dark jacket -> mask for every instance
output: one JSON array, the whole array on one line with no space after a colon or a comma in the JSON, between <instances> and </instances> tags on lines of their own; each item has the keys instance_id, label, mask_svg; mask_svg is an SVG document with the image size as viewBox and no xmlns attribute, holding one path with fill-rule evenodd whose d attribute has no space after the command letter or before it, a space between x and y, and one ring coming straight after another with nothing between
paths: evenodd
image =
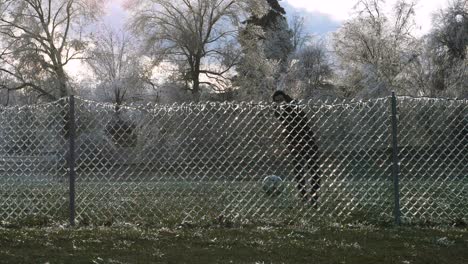
<instances>
[{"instance_id":1,"label":"dark jacket","mask_svg":"<svg viewBox=\"0 0 468 264\"><path fill-rule=\"evenodd\" d=\"M284 129L283 134L288 144L288 148L291 153L299 158L305 159L316 158L318 157L318 147L316 143L315 136L309 125L306 113L302 110L300 105L298 105L296 101L292 101L287 104L279 105L275 112L275 115L281 123Z\"/></svg>"}]
</instances>

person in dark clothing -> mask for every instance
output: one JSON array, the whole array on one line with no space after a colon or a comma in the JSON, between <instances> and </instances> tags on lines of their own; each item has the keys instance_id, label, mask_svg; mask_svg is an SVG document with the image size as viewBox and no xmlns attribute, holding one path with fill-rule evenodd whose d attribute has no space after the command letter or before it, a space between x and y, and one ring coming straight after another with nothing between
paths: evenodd
<instances>
[{"instance_id":1,"label":"person in dark clothing","mask_svg":"<svg viewBox=\"0 0 468 264\"><path fill-rule=\"evenodd\" d=\"M318 193L320 186L320 181L321 173L319 161L319 151L313 131L308 124L308 120L306 114L296 105L294 105L294 100L288 95L282 91L276 91L273 95L273 101L276 103L281 103L284 105L278 106L275 115L281 123L283 129L283 135L287 144L287 148L293 159L295 175L295 180L297 183L297 188L303 200L309 201L316 206L318 199ZM307 192L307 180L310 176L310 193Z\"/></svg>"}]
</instances>

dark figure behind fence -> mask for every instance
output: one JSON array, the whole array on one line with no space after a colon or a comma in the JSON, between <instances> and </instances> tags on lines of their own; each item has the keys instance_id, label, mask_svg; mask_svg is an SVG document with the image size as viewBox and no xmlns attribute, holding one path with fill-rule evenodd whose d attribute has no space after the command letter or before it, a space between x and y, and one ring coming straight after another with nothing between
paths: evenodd
<instances>
[{"instance_id":1,"label":"dark figure behind fence","mask_svg":"<svg viewBox=\"0 0 468 264\"><path fill-rule=\"evenodd\" d=\"M316 206L318 199L318 191L320 187L320 180L321 174L319 160L319 152L312 129L309 127L306 115L299 107L294 105L293 99L288 95L281 91L276 91L273 95L273 101L277 103L287 103L278 107L277 111L275 111L275 115L279 120L284 129L283 134L287 144L289 152L293 158L295 175L295 179L297 183L297 188L303 200L309 201ZM310 193L307 192L307 182L310 178Z\"/></svg>"}]
</instances>

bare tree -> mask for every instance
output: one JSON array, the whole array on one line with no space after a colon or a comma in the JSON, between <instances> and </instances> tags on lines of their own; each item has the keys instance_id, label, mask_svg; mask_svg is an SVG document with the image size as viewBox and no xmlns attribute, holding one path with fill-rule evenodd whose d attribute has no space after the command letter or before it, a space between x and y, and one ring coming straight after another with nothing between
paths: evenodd
<instances>
[{"instance_id":1,"label":"bare tree","mask_svg":"<svg viewBox=\"0 0 468 264\"><path fill-rule=\"evenodd\" d=\"M468 95L468 60L455 59L451 57L447 49L434 48L432 33L422 38L417 46L418 54L407 67L405 74L401 80L402 84L407 87L411 87L411 94L419 96L442 97L459 97L466 98Z\"/></svg>"},{"instance_id":2,"label":"bare tree","mask_svg":"<svg viewBox=\"0 0 468 264\"><path fill-rule=\"evenodd\" d=\"M195 101L200 97L201 85L207 85L216 90L222 90L230 81L231 71L235 66L239 58L239 52L236 52L236 38L239 20L239 11L242 7L242 2L233 0L144 0L131 7L133 19L131 25L134 30L147 43L147 49L153 52L156 57L163 57L165 61L179 66L180 78L187 83L187 88L194 94Z\"/></svg>"},{"instance_id":3,"label":"bare tree","mask_svg":"<svg viewBox=\"0 0 468 264\"><path fill-rule=\"evenodd\" d=\"M422 38L418 46L418 56L411 62L407 77L404 79L409 87L416 87L417 95L430 96L457 97L462 97L466 98L468 95L468 56L466 56L468 49L468 0L457 0L450 3L447 8L439 11L434 15L433 27L429 34Z\"/></svg>"},{"instance_id":4,"label":"bare tree","mask_svg":"<svg viewBox=\"0 0 468 264\"><path fill-rule=\"evenodd\" d=\"M96 86L97 92L104 100L114 102L117 108L126 101L131 100L131 101L140 100L147 84L151 84L151 69L150 65L145 65L144 61L136 49L136 42L125 32L120 32L107 28L102 28L93 38L92 44L93 48L89 49L87 59L87 63L92 70L97 84Z\"/></svg>"},{"instance_id":5,"label":"bare tree","mask_svg":"<svg viewBox=\"0 0 468 264\"><path fill-rule=\"evenodd\" d=\"M288 78L292 80L288 83L298 82L296 89L299 89L298 94L306 97L313 90L325 85L331 77L333 72L326 48L322 42L317 41L306 46L291 57Z\"/></svg>"},{"instance_id":6,"label":"bare tree","mask_svg":"<svg viewBox=\"0 0 468 264\"><path fill-rule=\"evenodd\" d=\"M383 0L360 0L356 6L357 16L346 22L334 35L334 48L342 66L345 79L344 81L353 92L347 94L354 95L359 93L364 96L380 96L388 93L390 89L399 89L406 93L405 87L400 85L398 81L408 65L415 58L414 46L416 40L411 33L414 23L414 2L398 1L395 5L393 11L390 15L383 12Z\"/></svg>"},{"instance_id":7,"label":"bare tree","mask_svg":"<svg viewBox=\"0 0 468 264\"><path fill-rule=\"evenodd\" d=\"M0 71L7 75L10 80L7 84L3 84L1 88L12 90L24 90L33 91L41 97L46 97L53 100L67 95L72 92L68 84L68 78L65 67L72 59L79 59L86 45L82 37L84 25L93 19L100 9L101 0L0 0L1 15L0 20Z\"/></svg>"},{"instance_id":8,"label":"bare tree","mask_svg":"<svg viewBox=\"0 0 468 264\"><path fill-rule=\"evenodd\" d=\"M304 23L304 17L295 14L291 19L289 23L290 25L292 35L292 39L293 49L295 51L299 50L310 40L311 36L305 32Z\"/></svg>"},{"instance_id":9,"label":"bare tree","mask_svg":"<svg viewBox=\"0 0 468 264\"><path fill-rule=\"evenodd\" d=\"M468 0L456 0L450 3L449 7L436 13L434 19L434 28L431 33L431 35L435 48L446 48L446 52L452 60L463 60L467 58L468 36Z\"/></svg>"}]
</instances>

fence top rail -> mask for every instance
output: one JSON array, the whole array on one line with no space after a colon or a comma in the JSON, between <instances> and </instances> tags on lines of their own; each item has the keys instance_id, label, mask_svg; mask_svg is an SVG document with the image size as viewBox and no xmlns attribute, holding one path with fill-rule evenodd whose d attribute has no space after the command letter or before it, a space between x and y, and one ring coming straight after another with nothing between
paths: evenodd
<instances>
[{"instance_id":1,"label":"fence top rail","mask_svg":"<svg viewBox=\"0 0 468 264\"><path fill-rule=\"evenodd\" d=\"M468 98L463 99L461 98L447 98L439 97L441 98L429 97L423 97L405 96L396 96L396 98L402 101L419 101L431 103L438 102L442 103L447 102L451 103L453 102L460 103L464 103L464 104L468 103Z\"/></svg>"},{"instance_id":2,"label":"fence top rail","mask_svg":"<svg viewBox=\"0 0 468 264\"><path fill-rule=\"evenodd\" d=\"M47 107L60 105L64 105L69 99L69 97L64 97L54 101L35 104L24 105L20 105L6 106L0 105L0 111L5 111L18 110L16 111L28 110L43 109Z\"/></svg>"},{"instance_id":3,"label":"fence top rail","mask_svg":"<svg viewBox=\"0 0 468 264\"><path fill-rule=\"evenodd\" d=\"M264 110L269 109L276 104L272 102L260 101L262 102L247 101L243 102L192 102L165 104L151 103L141 104L135 103L123 104L118 107L121 109L146 110L150 109L165 110L181 110L185 109L204 110L212 108L229 108L234 110L239 109L253 109ZM392 96L378 98L365 100L359 99L337 99L315 100L311 99L307 100L295 100L293 104L300 106L322 107L326 108L341 107L352 107L367 106L387 100ZM395 96L399 101L418 101L430 103L455 103L468 104L468 99L446 98L420 97L406 96ZM18 106L4 106L0 105L0 111L17 110L17 111L26 110L42 109L54 105L61 105L69 101L69 97L64 97L52 102ZM82 102L105 108L114 109L117 104L113 103L90 100L75 96L76 101Z\"/></svg>"}]
</instances>

